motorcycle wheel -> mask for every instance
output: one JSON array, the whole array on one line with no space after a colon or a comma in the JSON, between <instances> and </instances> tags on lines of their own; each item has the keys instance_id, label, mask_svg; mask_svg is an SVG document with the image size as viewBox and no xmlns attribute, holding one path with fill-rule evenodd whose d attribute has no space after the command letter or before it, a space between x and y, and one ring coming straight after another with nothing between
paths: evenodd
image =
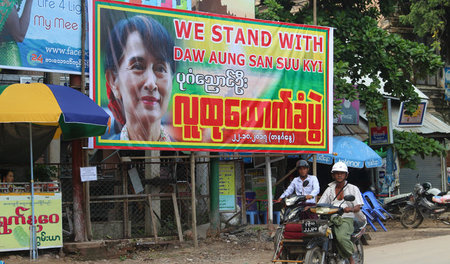
<instances>
[{"instance_id":1,"label":"motorcycle wheel","mask_svg":"<svg viewBox=\"0 0 450 264\"><path fill-rule=\"evenodd\" d=\"M413 207L406 207L403 212L401 216L400 221L403 227L408 228L416 228L422 223L424 219L422 215Z\"/></svg>"},{"instance_id":2,"label":"motorcycle wheel","mask_svg":"<svg viewBox=\"0 0 450 264\"><path fill-rule=\"evenodd\" d=\"M304 263L307 264L318 264L322 262L322 250L321 248L316 246L316 247L313 248L307 251L306 254Z\"/></svg>"},{"instance_id":3,"label":"motorcycle wheel","mask_svg":"<svg viewBox=\"0 0 450 264\"><path fill-rule=\"evenodd\" d=\"M283 237L283 228L277 228L274 238L274 250L277 250L277 248L279 244Z\"/></svg>"},{"instance_id":4,"label":"motorcycle wheel","mask_svg":"<svg viewBox=\"0 0 450 264\"><path fill-rule=\"evenodd\" d=\"M353 255L354 262L357 264L363 264L364 262L364 254L363 245L360 240L359 240L355 242L355 251Z\"/></svg>"}]
</instances>

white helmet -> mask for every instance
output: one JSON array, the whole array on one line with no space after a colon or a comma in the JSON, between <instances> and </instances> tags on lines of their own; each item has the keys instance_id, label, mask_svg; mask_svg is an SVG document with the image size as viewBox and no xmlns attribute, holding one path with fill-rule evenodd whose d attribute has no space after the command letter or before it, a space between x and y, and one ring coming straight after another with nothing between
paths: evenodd
<instances>
[{"instance_id":1,"label":"white helmet","mask_svg":"<svg viewBox=\"0 0 450 264\"><path fill-rule=\"evenodd\" d=\"M344 172L348 174L348 168L346 164L344 162L340 161L334 164L332 168L331 173L338 172Z\"/></svg>"}]
</instances>

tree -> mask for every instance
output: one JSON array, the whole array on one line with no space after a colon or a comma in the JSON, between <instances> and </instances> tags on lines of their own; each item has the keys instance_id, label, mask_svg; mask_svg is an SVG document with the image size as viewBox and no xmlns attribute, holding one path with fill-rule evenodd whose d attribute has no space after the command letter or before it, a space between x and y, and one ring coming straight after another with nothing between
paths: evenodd
<instances>
[{"instance_id":1,"label":"tree","mask_svg":"<svg viewBox=\"0 0 450 264\"><path fill-rule=\"evenodd\" d=\"M447 20L450 16L450 1L446 0L411 0L409 1L404 1L399 4L399 11L402 15L399 16L400 20L403 24L409 25L413 27L413 32L420 37L424 37L428 36L432 38L431 46L439 51L443 48L444 50L448 48L448 45L445 40L449 38L449 29L447 24Z\"/></svg>"},{"instance_id":2,"label":"tree","mask_svg":"<svg viewBox=\"0 0 450 264\"><path fill-rule=\"evenodd\" d=\"M335 28L334 37L334 90L335 98L344 98L352 101L358 97L366 106L366 115L369 119L379 123L382 117L382 103L384 99L379 89L381 85L380 78L384 83L384 92L405 102L408 113L414 112L420 100L411 83L417 78L422 78L437 71L443 64L439 56L435 54L432 48L416 42L404 39L399 35L391 34L378 26L378 20L382 15L387 16L395 10L398 1L392 0L380 0L378 5L374 5L372 0L324 0L317 3L317 20L319 25ZM266 0L258 7L261 11L257 13L257 18L304 24L312 24L312 0L293 11L296 1L290 0ZM362 78L369 78L374 80L370 83L361 83ZM340 102L335 100L335 111ZM350 78L349 82L344 78Z\"/></svg>"}]
</instances>

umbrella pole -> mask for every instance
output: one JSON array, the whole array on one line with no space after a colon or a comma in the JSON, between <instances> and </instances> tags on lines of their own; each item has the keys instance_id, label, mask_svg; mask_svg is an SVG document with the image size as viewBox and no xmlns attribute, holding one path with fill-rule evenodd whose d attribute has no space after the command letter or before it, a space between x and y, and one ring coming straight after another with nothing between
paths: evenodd
<instances>
[{"instance_id":1,"label":"umbrella pole","mask_svg":"<svg viewBox=\"0 0 450 264\"><path fill-rule=\"evenodd\" d=\"M37 259L37 255L36 236L35 215L34 191L34 176L33 159L33 155L32 134L32 125L33 124L29 123L30 146L30 160L31 182L31 197L32 221L30 233L31 242L30 245L30 257L32 260Z\"/></svg>"}]
</instances>

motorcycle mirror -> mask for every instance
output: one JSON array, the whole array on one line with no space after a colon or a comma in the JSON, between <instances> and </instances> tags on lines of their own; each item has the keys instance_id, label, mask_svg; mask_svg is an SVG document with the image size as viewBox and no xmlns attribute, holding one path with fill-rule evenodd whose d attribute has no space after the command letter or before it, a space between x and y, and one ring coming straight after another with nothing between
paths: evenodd
<instances>
[{"instance_id":1,"label":"motorcycle mirror","mask_svg":"<svg viewBox=\"0 0 450 264\"><path fill-rule=\"evenodd\" d=\"M303 187L304 187L308 186L309 182L310 181L306 180L303 182Z\"/></svg>"},{"instance_id":2,"label":"motorcycle mirror","mask_svg":"<svg viewBox=\"0 0 450 264\"><path fill-rule=\"evenodd\" d=\"M345 195L344 198L345 201L350 201L351 202L355 200L355 196L353 195Z\"/></svg>"}]
</instances>

